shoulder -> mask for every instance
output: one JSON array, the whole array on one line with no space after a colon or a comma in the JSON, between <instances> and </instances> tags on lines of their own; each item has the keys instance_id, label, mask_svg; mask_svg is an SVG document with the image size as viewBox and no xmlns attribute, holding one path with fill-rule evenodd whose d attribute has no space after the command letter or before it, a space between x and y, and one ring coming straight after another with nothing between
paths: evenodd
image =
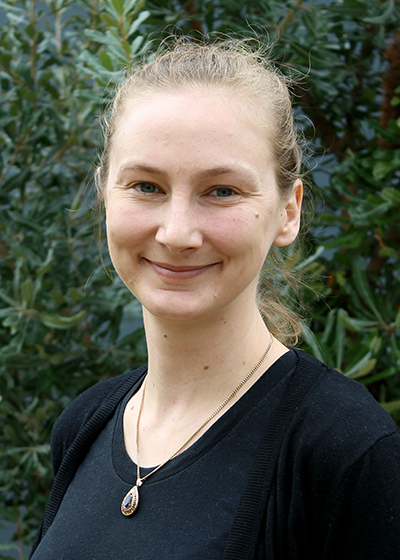
<instances>
[{"instance_id":1,"label":"shoulder","mask_svg":"<svg viewBox=\"0 0 400 560\"><path fill-rule=\"evenodd\" d=\"M140 378L146 370L146 365L133 371L128 372L117 377L104 380L91 387L85 391L69 404L56 421L53 428L51 444L53 468L56 473L66 452L78 434L84 426L87 426L89 421L97 415L106 420L111 416L121 399Z\"/></svg>"},{"instance_id":2,"label":"shoulder","mask_svg":"<svg viewBox=\"0 0 400 560\"><path fill-rule=\"evenodd\" d=\"M308 430L314 437L323 438L330 434L329 441L333 444L344 445L346 441L350 442L354 451L354 445L367 445L391 433L398 433L397 427L391 418L376 401L362 384L348 378L314 358L300 351L295 350L298 360L297 370L302 369L313 369L316 374L316 381L304 401L300 410L298 419L303 429Z\"/></svg>"},{"instance_id":3,"label":"shoulder","mask_svg":"<svg viewBox=\"0 0 400 560\"><path fill-rule=\"evenodd\" d=\"M317 380L301 407L291 439L295 452L290 457L292 476L305 516L312 520L312 526L316 528L314 541L320 558L368 558L393 559L397 557L400 538L400 433L395 423L363 386L312 358L298 353L298 362L318 370Z\"/></svg>"},{"instance_id":4,"label":"shoulder","mask_svg":"<svg viewBox=\"0 0 400 560\"><path fill-rule=\"evenodd\" d=\"M296 521L290 539L299 544L295 531L300 525L309 539L308 545L316 553L309 556L322 559L379 558L392 560L394 550L398 550L400 535L398 528L400 520L400 433L395 423L363 386L296 349L297 366L293 376L300 375L305 371L313 371L314 382L306 396L293 413L291 423L281 445L277 468L277 500L282 507L287 509Z\"/></svg>"},{"instance_id":5,"label":"shoulder","mask_svg":"<svg viewBox=\"0 0 400 560\"><path fill-rule=\"evenodd\" d=\"M388 461L388 455L400 457L400 432L392 419L360 383L347 378L343 375L308 355L296 350L298 361L298 368L313 368L316 373L316 381L296 413L285 442L286 457L293 468L302 479L302 485L312 488L313 497L319 496L326 502L329 488L332 492L332 499L343 482L352 473L365 469L367 464L371 478L379 479L393 469L393 462ZM397 484L400 485L400 462L397 466Z\"/></svg>"}]
</instances>

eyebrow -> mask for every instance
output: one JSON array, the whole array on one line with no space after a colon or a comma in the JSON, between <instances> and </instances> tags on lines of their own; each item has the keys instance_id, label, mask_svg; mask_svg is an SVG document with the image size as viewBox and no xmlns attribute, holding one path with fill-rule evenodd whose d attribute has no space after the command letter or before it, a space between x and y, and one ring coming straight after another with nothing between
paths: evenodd
<instances>
[{"instance_id":1,"label":"eyebrow","mask_svg":"<svg viewBox=\"0 0 400 560\"><path fill-rule=\"evenodd\" d=\"M117 177L119 179L124 173L134 171L141 171L162 177L166 177L166 173L162 170L156 167L145 164L137 163L133 163L135 164L130 164L126 166L119 170Z\"/></svg>"},{"instance_id":2,"label":"eyebrow","mask_svg":"<svg viewBox=\"0 0 400 560\"><path fill-rule=\"evenodd\" d=\"M205 180L227 174L235 174L249 180L254 179L253 173L248 169L232 165L234 166L217 166L202 170L194 174L195 179ZM120 180L122 175L127 172L136 171L141 171L163 178L167 178L167 173L160 168L146 164L140 163L133 163L122 168L118 173L117 179Z\"/></svg>"}]
</instances>

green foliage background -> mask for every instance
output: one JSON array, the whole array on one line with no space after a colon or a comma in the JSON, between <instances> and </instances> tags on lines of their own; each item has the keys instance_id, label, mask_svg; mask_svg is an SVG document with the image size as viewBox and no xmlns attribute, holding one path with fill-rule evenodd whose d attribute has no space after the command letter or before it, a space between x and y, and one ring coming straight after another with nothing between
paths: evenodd
<instances>
[{"instance_id":1,"label":"green foliage background","mask_svg":"<svg viewBox=\"0 0 400 560\"><path fill-rule=\"evenodd\" d=\"M117 279L111 280L102 267L96 240L95 196L91 178L101 140L96 117L105 106L111 88L121 77L120 70L146 56L177 26L182 34L237 32L249 36L251 27L272 44L272 53L285 72L300 71L294 91L297 112L307 138L311 140L318 167L310 160L310 183L323 183L323 199L318 198L314 220L307 238L307 259L298 250L288 254L288 261L309 283L301 292L309 325L304 327L303 348L350 376L361 381L396 419L400 419L400 388L398 335L400 327L399 243L400 239L400 63L399 6L397 1L343 0L339 1L263 0L8 0L0 2L0 360L0 519L7 520L16 528L12 543L0 543L0 558L24 558L24 547L29 546L52 484L48 442L54 420L73 397L95 382L144 362L145 354L140 308Z\"/></svg>"}]
</instances>

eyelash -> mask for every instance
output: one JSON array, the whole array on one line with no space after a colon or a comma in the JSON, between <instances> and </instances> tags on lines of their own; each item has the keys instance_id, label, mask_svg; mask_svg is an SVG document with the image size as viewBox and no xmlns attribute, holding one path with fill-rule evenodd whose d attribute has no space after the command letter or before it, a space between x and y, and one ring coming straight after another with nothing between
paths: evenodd
<instances>
[{"instance_id":1,"label":"eyelash","mask_svg":"<svg viewBox=\"0 0 400 560\"><path fill-rule=\"evenodd\" d=\"M238 194L233 188L229 187L216 187L206 194L211 197L220 201L226 201L230 198ZM141 182L132 185L131 188L141 193L146 195L159 194L163 192L159 187L152 183L148 182ZM225 191L225 193L229 192L229 195L213 194L219 191ZM143 187L150 187L155 190L143 190L142 191Z\"/></svg>"},{"instance_id":2,"label":"eyelash","mask_svg":"<svg viewBox=\"0 0 400 560\"><path fill-rule=\"evenodd\" d=\"M218 187L209 192L210 196L213 192L222 191L229 191L231 194L229 196L221 195L215 195L215 198L217 198L221 200L230 198L231 197L237 194L233 188L227 187Z\"/></svg>"},{"instance_id":3,"label":"eyelash","mask_svg":"<svg viewBox=\"0 0 400 560\"><path fill-rule=\"evenodd\" d=\"M137 183L132 185L132 188L144 194L157 194L160 192L162 192L160 188L155 185L149 182L140 182L142 183ZM153 188L157 190L150 191L145 191L140 189L144 186L146 186L155 187Z\"/></svg>"}]
</instances>

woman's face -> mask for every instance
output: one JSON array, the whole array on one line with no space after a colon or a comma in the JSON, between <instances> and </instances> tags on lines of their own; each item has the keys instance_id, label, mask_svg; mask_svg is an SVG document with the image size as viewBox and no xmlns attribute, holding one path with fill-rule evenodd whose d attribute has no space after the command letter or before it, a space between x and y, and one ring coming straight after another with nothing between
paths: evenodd
<instances>
[{"instance_id":1,"label":"woman's face","mask_svg":"<svg viewBox=\"0 0 400 560\"><path fill-rule=\"evenodd\" d=\"M174 94L156 93L128 104L118 124L111 149L109 174L105 194L108 245L113 264L122 280L149 313L167 319L185 320L222 317L228 309L239 314L250 305L255 305L255 294L260 270L271 244L287 245L297 236L301 197L301 184L289 200L281 200L267 144L260 128L250 122L234 100L215 92L194 91Z\"/></svg>"}]
</instances>

